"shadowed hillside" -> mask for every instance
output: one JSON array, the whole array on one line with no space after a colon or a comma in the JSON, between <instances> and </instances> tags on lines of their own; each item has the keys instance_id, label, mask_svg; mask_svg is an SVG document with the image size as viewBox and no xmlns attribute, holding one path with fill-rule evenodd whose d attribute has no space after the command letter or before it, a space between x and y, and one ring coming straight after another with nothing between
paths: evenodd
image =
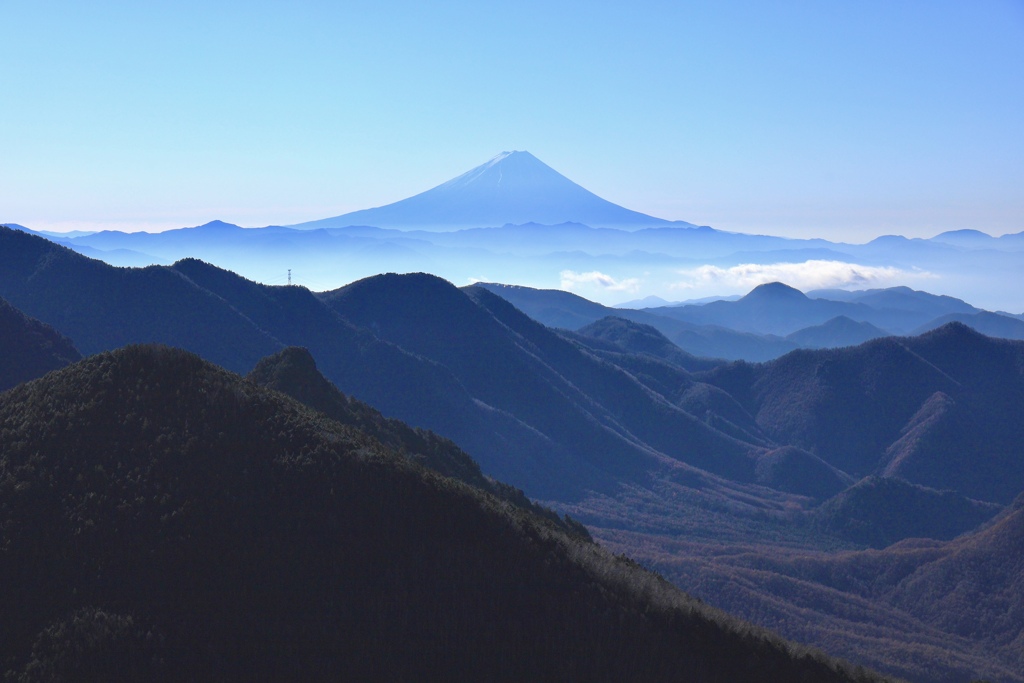
<instances>
[{"instance_id":1,"label":"shadowed hillside","mask_svg":"<svg viewBox=\"0 0 1024 683\"><path fill-rule=\"evenodd\" d=\"M845 316L838 316L820 325L805 328L789 334L786 338L804 348L830 348L857 345L876 338L888 336L888 332L868 322L856 322Z\"/></svg>"},{"instance_id":2,"label":"shadowed hillside","mask_svg":"<svg viewBox=\"0 0 1024 683\"><path fill-rule=\"evenodd\" d=\"M1024 403L1024 343L988 338L956 322L919 337L878 339L854 348L795 352L763 365L739 363L704 373L699 378L725 390L755 417L757 424L771 439L808 450L849 475L887 474L935 489L952 489L968 497L1002 503L1010 502L1024 487L1024 423L1019 419Z\"/></svg>"},{"instance_id":3,"label":"shadowed hillside","mask_svg":"<svg viewBox=\"0 0 1024 683\"><path fill-rule=\"evenodd\" d=\"M1001 506L969 499L950 491L938 491L889 477L868 477L824 503L812 513L814 521L833 533L872 547L881 548L905 538L926 538L947 540L976 528L1001 510Z\"/></svg>"},{"instance_id":4,"label":"shadowed hillside","mask_svg":"<svg viewBox=\"0 0 1024 683\"><path fill-rule=\"evenodd\" d=\"M48 325L25 315L0 297L0 392L18 384L41 376L52 370L57 369L81 358L71 341Z\"/></svg>"},{"instance_id":5,"label":"shadowed hillside","mask_svg":"<svg viewBox=\"0 0 1024 683\"><path fill-rule=\"evenodd\" d=\"M290 347L279 353L261 360L247 378L257 384L286 394L342 424L354 427L378 440L387 447L441 474L461 481L547 518L568 533L589 539L589 534L583 526L567 517L561 519L552 511L534 504L518 489L485 476L476 462L453 442L427 430L413 428L398 420L385 417L371 406L345 395L318 372L314 359L306 349Z\"/></svg>"},{"instance_id":6,"label":"shadowed hillside","mask_svg":"<svg viewBox=\"0 0 1024 683\"><path fill-rule=\"evenodd\" d=\"M5 538L0 550L0 607L0 661L11 680L445 680L506 680L879 681L867 672L848 670L716 614L632 563L562 534L547 521L463 484L434 474L364 434L180 351L156 347L131 347L87 359L0 397L0 518Z\"/></svg>"},{"instance_id":7,"label":"shadowed hillside","mask_svg":"<svg viewBox=\"0 0 1024 683\"><path fill-rule=\"evenodd\" d=\"M639 354L647 354L674 364L688 371L708 370L724 362L717 360L697 357L684 351L666 337L653 326L613 316L608 316L577 330L578 335L612 342L623 351Z\"/></svg>"},{"instance_id":8,"label":"shadowed hillside","mask_svg":"<svg viewBox=\"0 0 1024 683\"><path fill-rule=\"evenodd\" d=\"M438 277L423 274L397 275L388 274L363 280L320 296L339 315L414 354L436 361L452 371L476 398L515 417L565 450L570 467L592 469L602 477L633 478L665 456L739 481L752 480L752 447L707 426L610 363L603 362L531 319L503 299L480 287L461 291Z\"/></svg>"},{"instance_id":9,"label":"shadowed hillside","mask_svg":"<svg viewBox=\"0 0 1024 683\"><path fill-rule=\"evenodd\" d=\"M221 299L198 286L180 273L165 267L117 268L83 256L39 237L0 226L0 295L23 312L52 326L71 339L79 350L86 355L132 343L158 342L199 351L207 359L235 371L247 371L262 357L280 349L282 345Z\"/></svg>"}]
</instances>

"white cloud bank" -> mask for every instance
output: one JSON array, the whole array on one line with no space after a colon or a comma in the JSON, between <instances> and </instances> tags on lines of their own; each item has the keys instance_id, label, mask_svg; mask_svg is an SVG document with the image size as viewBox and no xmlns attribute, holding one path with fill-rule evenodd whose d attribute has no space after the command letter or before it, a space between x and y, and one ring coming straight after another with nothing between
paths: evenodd
<instances>
[{"instance_id":1,"label":"white cloud bank","mask_svg":"<svg viewBox=\"0 0 1024 683\"><path fill-rule=\"evenodd\" d=\"M811 260L799 263L742 264L727 268L709 265L677 272L685 278L672 284L671 288L684 290L700 288L710 285L745 290L770 282L781 282L802 291L830 288L846 289L895 286L909 281L936 278L934 274L919 270L910 271L890 266L870 266L838 261Z\"/></svg>"},{"instance_id":2,"label":"white cloud bank","mask_svg":"<svg viewBox=\"0 0 1024 683\"><path fill-rule=\"evenodd\" d=\"M563 270L560 274L561 286L563 290L571 291L595 285L605 291L618 291L636 293L640 287L640 278L630 278L619 280L598 271L593 271L580 273L570 270Z\"/></svg>"}]
</instances>

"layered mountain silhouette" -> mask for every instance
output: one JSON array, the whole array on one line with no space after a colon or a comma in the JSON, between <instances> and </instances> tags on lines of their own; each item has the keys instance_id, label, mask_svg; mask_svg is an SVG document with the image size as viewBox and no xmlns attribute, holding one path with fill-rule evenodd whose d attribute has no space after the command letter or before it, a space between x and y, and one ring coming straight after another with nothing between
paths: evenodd
<instances>
[{"instance_id":1,"label":"layered mountain silhouette","mask_svg":"<svg viewBox=\"0 0 1024 683\"><path fill-rule=\"evenodd\" d=\"M952 322L962 322L986 335L1012 339L1024 338L1022 322L1014 316L983 311L953 297L934 295L904 287L850 292L839 290L815 290L805 294L787 285L776 282L761 285L737 300L716 300L702 304L674 305L636 310L606 307L569 292L491 283L477 283L509 301L543 324L576 331L609 315L652 326L674 344L698 357L718 357L733 360L767 361L799 348L827 348L851 346L894 333L920 334Z\"/></svg>"},{"instance_id":2,"label":"layered mountain silhouette","mask_svg":"<svg viewBox=\"0 0 1024 683\"><path fill-rule=\"evenodd\" d=\"M452 438L482 463L488 473L544 499L568 499L587 489L614 491L623 479L645 478L648 471L693 467L744 481L753 481L752 446L702 423L622 369L605 362L536 323L500 299L480 290L475 299L440 279L427 275L381 276L317 296L302 287L267 287L193 259L170 266L119 270L26 234L7 231L6 257L13 265L0 280L0 294L68 334L87 353L143 342L161 342L191 350L234 371L247 372L262 357L294 344L309 348L325 375L343 391L369 402L388 415Z\"/></svg>"},{"instance_id":3,"label":"layered mountain silhouette","mask_svg":"<svg viewBox=\"0 0 1024 683\"><path fill-rule=\"evenodd\" d=\"M741 359L756 361L770 360L797 348L795 343L776 336L767 336L735 330L716 324L710 325L688 322L677 317L658 313L667 309L652 309L634 310L607 307L571 293L559 290L543 290L528 287L479 282L476 286L485 288L507 300L528 315L548 326L577 330L606 317L612 316L651 326L685 351L695 356L708 358Z\"/></svg>"},{"instance_id":4,"label":"layered mountain silhouette","mask_svg":"<svg viewBox=\"0 0 1024 683\"><path fill-rule=\"evenodd\" d=\"M839 317L866 323L885 330L907 333L924 322L945 313L949 308L945 305L925 307L919 299L902 296L882 296L859 298L849 301L836 301L821 297L812 298L794 288L778 282L758 286L737 301L716 301L698 306L677 306L649 309L650 312L696 324L716 325L736 330L760 334L790 335L804 328L819 326ZM908 298L913 305L907 305Z\"/></svg>"},{"instance_id":5,"label":"layered mountain silhouette","mask_svg":"<svg viewBox=\"0 0 1024 683\"><path fill-rule=\"evenodd\" d=\"M481 165L432 189L392 204L292 226L303 229L309 229L368 225L386 228L452 229L536 223L550 225L573 222L595 227L639 228L666 224L670 222L624 208L601 198L568 179L526 151L503 152Z\"/></svg>"},{"instance_id":6,"label":"layered mountain silhouette","mask_svg":"<svg viewBox=\"0 0 1024 683\"><path fill-rule=\"evenodd\" d=\"M701 366L637 321L609 326L604 330L618 340L613 348L594 346L601 333L567 338L538 324L492 293L518 293L548 301L549 294L523 288L480 286L460 290L430 275L378 276L318 296L301 287L268 287L196 260L143 269L116 269L25 233L5 230L0 295L70 337L86 354L150 340L183 347L236 371L247 372L263 357L295 344L308 348L326 376L343 391L367 401L385 413L452 438L482 462L486 471L543 498L569 500L571 490L608 490L653 470L669 472L678 464L743 484L758 482L756 467L763 450L794 445L852 477L882 472L937 489L952 489L972 498L1007 503L1024 487L1015 459L1022 436L1009 416L1021 400L1016 371L1018 348L953 326L915 340L881 340L844 351L800 352L763 366L719 367L696 379L684 374ZM593 317L608 310L563 292L559 298ZM960 347L973 350L963 361L978 370L956 380L963 370L946 357ZM986 468L971 466L967 452L981 452L994 458ZM804 301L803 293L783 290L790 299ZM952 408L933 396L946 396Z\"/></svg>"},{"instance_id":7,"label":"layered mountain silhouette","mask_svg":"<svg viewBox=\"0 0 1024 683\"><path fill-rule=\"evenodd\" d=\"M538 514L559 532L577 536L578 527L533 508L515 490L496 486L501 479L586 524L594 537L618 551L635 552L677 582L717 605L732 606L741 594L759 607L746 615L803 641L834 649L833 633L853 634L839 652L921 681L985 670L986 657L997 656L986 631L973 640L921 622L900 607L822 584L807 601L787 578L788 594L763 585L779 575L764 554L910 543L911 536L929 536L936 544L1010 503L1024 487L1021 465L1024 343L988 338L956 323L918 337L882 338L851 348L796 351L766 364L698 359L678 349L650 312L607 309L574 295L495 285L460 288L430 274L378 275L318 295L301 286L265 286L194 258L146 269L112 268L30 234L0 229L0 294L24 312L52 326L88 353L151 341L181 346L240 373L253 370L252 380L296 397L418 463L482 489L505 504ZM511 304L513 298L583 321L575 331L549 329ZM890 635L906 626L906 646L872 650L871 628ZM761 563L736 584L733 565L716 559L737 552ZM731 331L661 317L681 332ZM75 621L60 617L53 629L71 629ZM796 301L805 295L769 287ZM858 533L865 525L878 526L876 534ZM912 523L925 510L929 524ZM769 601L749 597L763 589Z\"/></svg>"}]
</instances>

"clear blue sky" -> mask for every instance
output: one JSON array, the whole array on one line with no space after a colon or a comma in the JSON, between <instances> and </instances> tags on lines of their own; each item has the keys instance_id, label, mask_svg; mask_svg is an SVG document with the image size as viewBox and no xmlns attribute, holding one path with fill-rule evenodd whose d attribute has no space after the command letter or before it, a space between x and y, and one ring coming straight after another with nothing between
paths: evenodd
<instances>
[{"instance_id":1,"label":"clear blue sky","mask_svg":"<svg viewBox=\"0 0 1024 683\"><path fill-rule=\"evenodd\" d=\"M1024 4L1023 0L752 2L328 2L63 2L0 0L0 220L40 229L96 228L151 229L195 225L217 218L249 226L295 223L388 203L434 186L506 149L526 149L588 189L635 210L731 230L861 241L889 232L921 237L964 226L998 234L1024 230Z\"/></svg>"}]
</instances>

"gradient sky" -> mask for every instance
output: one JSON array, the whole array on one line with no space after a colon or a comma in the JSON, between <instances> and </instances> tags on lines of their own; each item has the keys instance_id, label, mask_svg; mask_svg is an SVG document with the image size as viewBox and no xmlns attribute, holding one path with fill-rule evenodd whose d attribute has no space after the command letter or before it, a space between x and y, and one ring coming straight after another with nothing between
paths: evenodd
<instances>
[{"instance_id":1,"label":"gradient sky","mask_svg":"<svg viewBox=\"0 0 1024 683\"><path fill-rule=\"evenodd\" d=\"M552 167L609 200L646 213L730 230L861 242L887 232L926 237L948 229L974 228L997 235L1024 230L1024 8L1022 0L753 2L385 2L61 2L0 0L0 220L39 229L164 229L220 219L248 226L295 223L388 203L432 187L507 149L529 150Z\"/></svg>"}]
</instances>

